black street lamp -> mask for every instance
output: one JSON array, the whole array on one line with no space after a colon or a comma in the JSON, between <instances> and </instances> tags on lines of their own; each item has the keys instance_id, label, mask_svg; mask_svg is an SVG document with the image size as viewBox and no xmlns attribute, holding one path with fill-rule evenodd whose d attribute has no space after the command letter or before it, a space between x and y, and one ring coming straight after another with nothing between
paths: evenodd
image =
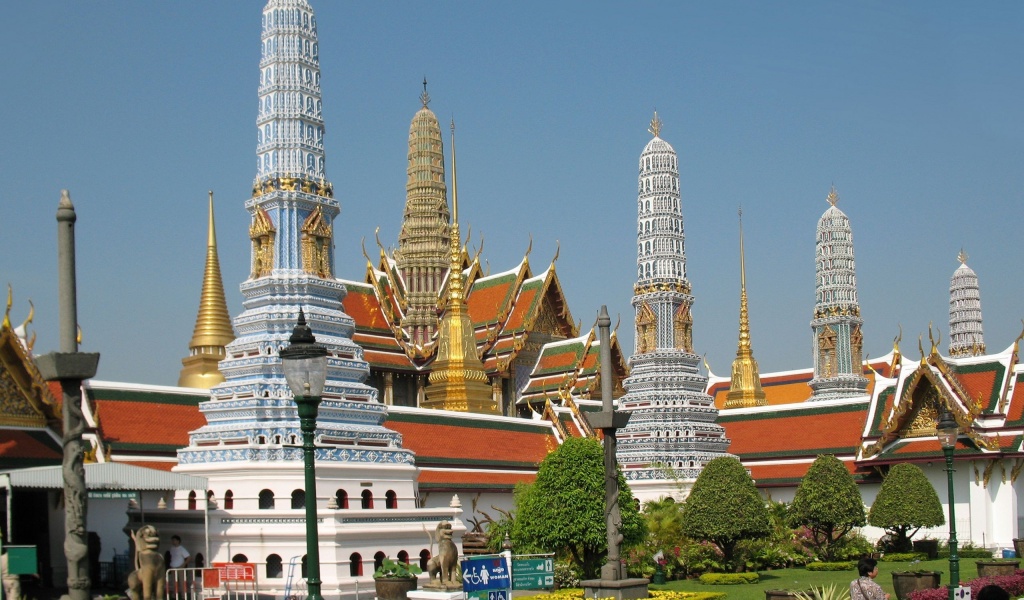
<instances>
[{"instance_id":1,"label":"black street lamp","mask_svg":"<svg viewBox=\"0 0 1024 600\"><path fill-rule=\"evenodd\" d=\"M317 344L300 307L298 321L289 339L290 345L279 352L285 376L297 406L303 440L303 451L305 483L306 534L307 556L307 583L309 600L322 600L321 587L316 500L315 457L314 435L319 406L326 378L327 349Z\"/></svg>"},{"instance_id":2,"label":"black street lamp","mask_svg":"<svg viewBox=\"0 0 1024 600\"><path fill-rule=\"evenodd\" d=\"M959 584L959 567L958 544L956 536L953 473L953 454L959 432L959 428L951 413L947 408L943 407L936 427L937 431L937 436L943 450L946 464L948 487L949 519L950 533L949 546L950 581L948 586L949 594L949 600L954 600L954 593Z\"/></svg>"}]
</instances>

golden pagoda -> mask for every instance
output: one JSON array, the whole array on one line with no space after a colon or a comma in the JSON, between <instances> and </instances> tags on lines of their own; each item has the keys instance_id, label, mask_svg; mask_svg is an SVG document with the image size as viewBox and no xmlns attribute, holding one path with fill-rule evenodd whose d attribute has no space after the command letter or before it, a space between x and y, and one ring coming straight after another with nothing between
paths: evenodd
<instances>
[{"instance_id":1,"label":"golden pagoda","mask_svg":"<svg viewBox=\"0 0 1024 600\"><path fill-rule=\"evenodd\" d=\"M454 135L454 122L452 122L452 181L453 197L450 236L449 275L447 285L447 307L438 328L438 345L436 357L428 378L429 385L426 389L426 398L420 406L427 408L500 415L500 408L492 393L483 364L478 355L473 324L467 311L462 266L462 255L458 216L456 165Z\"/></svg>"},{"instance_id":2,"label":"golden pagoda","mask_svg":"<svg viewBox=\"0 0 1024 600\"><path fill-rule=\"evenodd\" d=\"M225 347L235 338L227 308L218 257L215 230L213 199L212 190L209 194L208 236L206 261L199 309L193 335L189 346L190 354L182 360L183 367L179 375L178 386L208 389L226 380L218 369L218 363L225 358Z\"/></svg>"},{"instance_id":3,"label":"golden pagoda","mask_svg":"<svg viewBox=\"0 0 1024 600\"><path fill-rule=\"evenodd\" d=\"M724 408L741 408L767 405L766 397L761 385L757 362L753 355L750 339L747 298L745 286L745 261L742 224L742 210L740 210L740 247L741 281L739 338L737 354L732 366L731 382Z\"/></svg>"}]
</instances>

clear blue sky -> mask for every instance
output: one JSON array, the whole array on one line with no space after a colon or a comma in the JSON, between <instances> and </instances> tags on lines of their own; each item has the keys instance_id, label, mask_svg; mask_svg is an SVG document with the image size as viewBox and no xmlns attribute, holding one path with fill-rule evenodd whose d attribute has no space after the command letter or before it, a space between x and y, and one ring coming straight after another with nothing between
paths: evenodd
<instances>
[{"instance_id":1,"label":"clear blue sky","mask_svg":"<svg viewBox=\"0 0 1024 600\"><path fill-rule=\"evenodd\" d=\"M753 348L764 372L810 366L815 226L833 182L852 222L867 354L884 355L902 323L906 354L917 357L915 337L934 321L947 339L948 285L962 245L981 281L986 341L993 352L1009 346L1022 327L1021 205L1024 194L1024 3L878 2L385 3L312 1L319 21L328 173L343 207L335 228L338 277L363 279L362 238L373 256L375 227L386 245L396 245L405 194L407 134L425 75L440 120L457 119L461 219L495 272L515 266L533 236L532 266L543 270L562 242L558 269L573 315L589 328L601 303L622 317L621 337L632 353L636 167L654 108L665 123L662 135L679 153L689 276L696 299L694 344L718 374L727 374L736 349L739 292L736 206L743 204ZM101 352L99 379L174 385L195 323L205 251L206 191L215 191L221 263L231 314L241 311L239 285L249 272L248 213L242 208L255 174L255 122L261 1L224 2L18 2L5 7L6 31L0 38L0 174L0 283L15 286L14 322L23 320L29 297L36 303L37 353L57 349L55 212L61 187L70 189L77 211L79 314L85 350Z\"/></svg>"}]
</instances>

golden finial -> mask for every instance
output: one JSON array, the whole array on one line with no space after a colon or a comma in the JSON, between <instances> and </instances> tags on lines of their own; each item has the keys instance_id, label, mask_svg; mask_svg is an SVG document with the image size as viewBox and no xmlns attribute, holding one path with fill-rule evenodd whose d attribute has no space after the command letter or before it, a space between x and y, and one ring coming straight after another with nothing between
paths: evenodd
<instances>
[{"instance_id":1,"label":"golden finial","mask_svg":"<svg viewBox=\"0 0 1024 600\"><path fill-rule=\"evenodd\" d=\"M452 116L450 123L450 128L452 144L452 185L453 207L452 216L453 224L457 230L458 224L458 213L457 190L456 162L455 147L455 128L454 119Z\"/></svg>"},{"instance_id":2,"label":"golden finial","mask_svg":"<svg viewBox=\"0 0 1024 600\"><path fill-rule=\"evenodd\" d=\"M899 344L902 339L902 328L901 324L898 324L898 335L894 339L893 345L893 349L895 353L899 353Z\"/></svg>"},{"instance_id":3,"label":"golden finial","mask_svg":"<svg viewBox=\"0 0 1024 600\"><path fill-rule=\"evenodd\" d=\"M957 258L959 262L963 265L965 264L969 257L962 247L961 247L960 251L958 254Z\"/></svg>"},{"instance_id":4,"label":"golden finial","mask_svg":"<svg viewBox=\"0 0 1024 600\"><path fill-rule=\"evenodd\" d=\"M372 267L372 261L368 255L365 246L365 236L361 240L361 245L363 256L366 258L368 267Z\"/></svg>"},{"instance_id":5,"label":"golden finial","mask_svg":"<svg viewBox=\"0 0 1024 600\"><path fill-rule=\"evenodd\" d=\"M526 250L524 257L527 259L532 250L532 233L528 233L529 240L528 247Z\"/></svg>"},{"instance_id":6,"label":"golden finial","mask_svg":"<svg viewBox=\"0 0 1024 600\"><path fill-rule=\"evenodd\" d=\"M430 100L430 97L427 91L427 80L424 75L423 84L423 92L420 97L422 103L424 108L427 108Z\"/></svg>"},{"instance_id":7,"label":"golden finial","mask_svg":"<svg viewBox=\"0 0 1024 600\"><path fill-rule=\"evenodd\" d=\"M81 346L83 339L83 334L82 329L80 325L77 325L77 330L76 343Z\"/></svg>"},{"instance_id":8,"label":"golden finial","mask_svg":"<svg viewBox=\"0 0 1024 600\"><path fill-rule=\"evenodd\" d=\"M663 122L659 119L656 108L653 117L650 123L648 131L655 137L659 137L660 132L662 127Z\"/></svg>"},{"instance_id":9,"label":"golden finial","mask_svg":"<svg viewBox=\"0 0 1024 600\"><path fill-rule=\"evenodd\" d=\"M382 255L386 254L385 249L379 237L379 232L380 228L378 225L375 229L375 240L382 254Z\"/></svg>"},{"instance_id":10,"label":"golden finial","mask_svg":"<svg viewBox=\"0 0 1024 600\"><path fill-rule=\"evenodd\" d=\"M34 305L30 298L28 302L30 306L30 309L27 317L21 326L21 327L27 334L27 326L33 321L34 317Z\"/></svg>"},{"instance_id":11,"label":"golden finial","mask_svg":"<svg viewBox=\"0 0 1024 600\"><path fill-rule=\"evenodd\" d=\"M834 184L833 184L829 193L827 197L827 202L832 206L836 206L839 199Z\"/></svg>"},{"instance_id":12,"label":"golden finial","mask_svg":"<svg viewBox=\"0 0 1024 600\"><path fill-rule=\"evenodd\" d=\"M6 308L2 324L3 324L3 327L10 328L11 324L9 317L13 304L13 289L11 284L9 282L8 287L8 292Z\"/></svg>"},{"instance_id":13,"label":"golden finial","mask_svg":"<svg viewBox=\"0 0 1024 600\"><path fill-rule=\"evenodd\" d=\"M552 262L553 265L558 259L560 254L560 241L556 239L556 252L551 262Z\"/></svg>"}]
</instances>

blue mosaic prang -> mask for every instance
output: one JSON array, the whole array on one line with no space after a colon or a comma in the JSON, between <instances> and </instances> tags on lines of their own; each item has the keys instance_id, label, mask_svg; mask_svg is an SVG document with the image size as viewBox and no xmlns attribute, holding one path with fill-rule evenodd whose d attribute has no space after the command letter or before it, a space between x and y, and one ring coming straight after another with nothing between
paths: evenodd
<instances>
[{"instance_id":1,"label":"blue mosaic prang","mask_svg":"<svg viewBox=\"0 0 1024 600\"><path fill-rule=\"evenodd\" d=\"M678 481L693 480L711 459L726 455L730 442L723 427L716 423L718 413L711 396L705 393L707 378L698 371L700 358L692 349L692 321L690 310L694 301L686 274L685 243L677 156L672 146L660 138L661 123L656 114L650 128L654 137L643 150L639 164L637 243L637 281L632 302L636 312L636 347L630 362L630 375L622 382L628 393L619 399L619 409L632 414L627 426L617 434L617 457L627 481L664 482L663 494L676 493Z\"/></svg>"},{"instance_id":2,"label":"blue mosaic prang","mask_svg":"<svg viewBox=\"0 0 1024 600\"><path fill-rule=\"evenodd\" d=\"M346 287L333 276L333 231L340 207L325 173L318 45L315 15L306 0L270 0L263 10L257 122L257 173L252 196L244 204L252 219L253 251L251 277L241 285L244 311L234 319L236 339L226 347L226 358L218 365L226 380L212 389L210 399L199 407L208 423L190 434L190 445L178 452L181 464L302 460L300 450L290 447L301 440L296 406L284 376L279 351L286 346L301 309L319 344L328 348L327 377L316 428L317 460L339 462L413 464L413 453L403 449L401 435L383 426L387 411L378 401L376 390L364 383L370 372L361 347L352 341L355 321L341 309ZM302 262L312 235L327 248L326 259ZM273 242L269 247L256 245L260 234Z\"/></svg>"}]
</instances>

